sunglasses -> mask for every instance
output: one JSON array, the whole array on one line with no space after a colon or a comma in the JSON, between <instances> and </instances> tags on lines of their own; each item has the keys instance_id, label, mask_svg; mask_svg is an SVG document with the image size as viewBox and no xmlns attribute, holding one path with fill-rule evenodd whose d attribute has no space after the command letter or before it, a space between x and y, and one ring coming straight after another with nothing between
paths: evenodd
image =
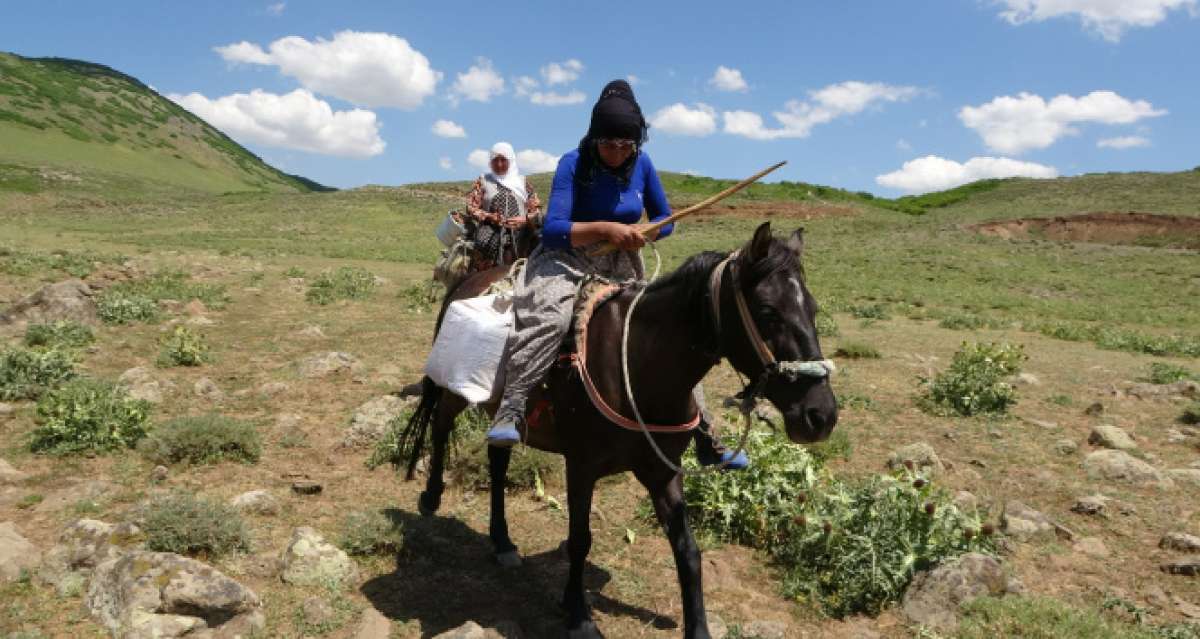
<instances>
[{"instance_id":1,"label":"sunglasses","mask_svg":"<svg viewBox=\"0 0 1200 639\"><path fill-rule=\"evenodd\" d=\"M603 138L597 140L597 144L609 148L623 150L632 150L637 144L635 140L627 139L615 139Z\"/></svg>"}]
</instances>

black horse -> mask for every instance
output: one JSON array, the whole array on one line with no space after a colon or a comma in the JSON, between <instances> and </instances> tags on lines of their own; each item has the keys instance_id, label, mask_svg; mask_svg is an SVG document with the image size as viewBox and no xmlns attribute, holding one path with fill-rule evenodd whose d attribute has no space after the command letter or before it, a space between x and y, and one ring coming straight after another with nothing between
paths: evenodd
<instances>
[{"instance_id":1,"label":"black horse","mask_svg":"<svg viewBox=\"0 0 1200 639\"><path fill-rule=\"evenodd\" d=\"M638 408L647 424L680 424L697 414L691 390L722 357L753 382L748 390L768 399L781 411L788 437L799 444L827 439L837 420L837 404L826 376L790 376L762 357L763 347L780 360L814 362L823 360L814 322L817 305L807 289L802 271L803 233L797 229L786 242L772 238L769 223L763 223L736 257L710 252L691 257L676 272L649 286L639 302L628 333L629 372ZM641 433L619 428L597 411L571 364L553 366L546 386L555 424L528 429L527 444L565 455L569 514L569 574L562 604L568 615L567 630L571 637L601 637L592 619L582 583L585 562L592 542L589 519L594 486L601 477L631 470L649 493L673 551L682 592L685 638L709 638L702 590L700 552L688 526L681 476L661 461ZM402 436L411 446L409 478L422 450L428 427L433 424L432 451L426 488L418 500L421 513L432 514L440 506L446 445L457 415L467 407L467 401L425 379L421 402ZM623 321L635 293L627 291L595 310L587 332L588 371L604 401L623 415L634 415L625 395L620 357ZM509 536L504 509L504 489L511 449L489 448L491 491L490 535L498 561L519 565L516 549ZM662 452L677 467L692 437L688 432L653 435ZM503 272L499 269L479 274L464 282L446 302L478 295Z\"/></svg>"}]
</instances>

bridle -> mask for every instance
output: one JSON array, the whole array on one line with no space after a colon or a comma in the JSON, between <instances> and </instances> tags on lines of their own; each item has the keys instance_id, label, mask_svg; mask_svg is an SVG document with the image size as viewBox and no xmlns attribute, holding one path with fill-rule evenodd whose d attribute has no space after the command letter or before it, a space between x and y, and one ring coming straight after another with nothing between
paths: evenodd
<instances>
[{"instance_id":1,"label":"bridle","mask_svg":"<svg viewBox=\"0 0 1200 639\"><path fill-rule=\"evenodd\" d=\"M721 333L721 291L725 270L729 271L735 304L742 327L763 369L757 380L747 384L740 395L744 405L751 405L763 392L767 383L774 377L793 383L803 378L826 378L837 369L830 359L812 360L778 360L762 336L751 314L741 286L738 262L741 250L735 250L715 266L710 276L709 295L714 327L719 342Z\"/></svg>"}]
</instances>

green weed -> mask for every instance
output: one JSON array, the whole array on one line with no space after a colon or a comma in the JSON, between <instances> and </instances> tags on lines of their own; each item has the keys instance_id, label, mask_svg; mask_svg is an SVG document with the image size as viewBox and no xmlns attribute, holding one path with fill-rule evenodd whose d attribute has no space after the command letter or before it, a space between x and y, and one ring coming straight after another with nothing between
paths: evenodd
<instances>
[{"instance_id":1,"label":"green weed","mask_svg":"<svg viewBox=\"0 0 1200 639\"><path fill-rule=\"evenodd\" d=\"M1180 381L1195 380L1200 380L1200 376L1189 369L1185 367L1164 362L1152 362L1149 366L1148 372L1142 379L1147 382L1154 384L1168 384Z\"/></svg>"},{"instance_id":2,"label":"green weed","mask_svg":"<svg viewBox=\"0 0 1200 639\"><path fill-rule=\"evenodd\" d=\"M360 267L341 267L333 271L326 271L317 276L310 285L306 295L307 301L320 305L327 305L342 299L364 299L370 297L375 287L374 274Z\"/></svg>"},{"instance_id":3,"label":"green weed","mask_svg":"<svg viewBox=\"0 0 1200 639\"><path fill-rule=\"evenodd\" d=\"M868 320L889 320L891 317L888 307L884 304L877 303L866 305L851 305L848 309L851 315L857 319Z\"/></svg>"},{"instance_id":4,"label":"green weed","mask_svg":"<svg viewBox=\"0 0 1200 639\"><path fill-rule=\"evenodd\" d=\"M75 377L74 360L70 355L62 351L52 349L43 351L29 350L18 348L0 350L0 400L7 401L25 399L36 399L49 390Z\"/></svg>"},{"instance_id":5,"label":"green weed","mask_svg":"<svg viewBox=\"0 0 1200 639\"><path fill-rule=\"evenodd\" d=\"M250 535L243 520L236 510L219 502L197 497L186 492L174 492L153 499L138 509L135 516L139 526L146 536L146 545L149 550L195 556L216 557L235 551L244 551L250 549Z\"/></svg>"},{"instance_id":6,"label":"green weed","mask_svg":"<svg viewBox=\"0 0 1200 639\"><path fill-rule=\"evenodd\" d=\"M880 352L872 345L861 342L845 342L840 344L834 353L835 357L850 359L879 359L881 356Z\"/></svg>"},{"instance_id":7,"label":"green weed","mask_svg":"<svg viewBox=\"0 0 1200 639\"><path fill-rule=\"evenodd\" d=\"M939 414L955 414L966 416L981 414L1005 414L1010 406L1016 403L1016 390L1007 380L1021 371L1021 362L1026 359L1022 346L1003 343L997 344L963 343L955 355L949 368L932 379L920 378L924 389L918 400L918 405L928 412Z\"/></svg>"},{"instance_id":8,"label":"green weed","mask_svg":"<svg viewBox=\"0 0 1200 639\"><path fill-rule=\"evenodd\" d=\"M170 420L156 428L137 447L147 458L156 463L165 464L184 462L195 464L208 464L223 461L236 461L246 463L253 463L259 460L262 450L261 436L254 424L215 414L181 417Z\"/></svg>"},{"instance_id":9,"label":"green weed","mask_svg":"<svg viewBox=\"0 0 1200 639\"><path fill-rule=\"evenodd\" d=\"M211 361L210 349L202 335L184 326L176 326L171 333L160 342L160 353L156 363L161 367L184 366L197 366Z\"/></svg>"},{"instance_id":10,"label":"green weed","mask_svg":"<svg viewBox=\"0 0 1200 639\"><path fill-rule=\"evenodd\" d=\"M398 296L404 309L408 312L417 313L427 313L441 305L443 288L439 283L433 280L428 280L421 282L414 283L401 289Z\"/></svg>"},{"instance_id":11,"label":"green weed","mask_svg":"<svg viewBox=\"0 0 1200 639\"><path fill-rule=\"evenodd\" d=\"M37 419L39 424L32 434L30 448L33 452L60 455L79 453L103 453L134 446L145 434L150 408L149 402L133 399L111 382L87 378L77 378L42 396L37 405Z\"/></svg>"},{"instance_id":12,"label":"green weed","mask_svg":"<svg viewBox=\"0 0 1200 639\"><path fill-rule=\"evenodd\" d=\"M224 285L198 283L190 281L185 273L164 269L144 279L119 283L108 288L97 298L98 312L103 322L111 324L123 324L135 322L153 322L161 317L159 302L165 300L189 301L195 299L211 309L222 309L229 301Z\"/></svg>"},{"instance_id":13,"label":"green weed","mask_svg":"<svg viewBox=\"0 0 1200 639\"><path fill-rule=\"evenodd\" d=\"M960 330L1000 329L1008 326L1007 322L983 316L966 313L951 313L943 316L939 322L938 326L945 329Z\"/></svg>"},{"instance_id":14,"label":"green weed","mask_svg":"<svg viewBox=\"0 0 1200 639\"><path fill-rule=\"evenodd\" d=\"M337 545L349 554L357 556L366 556L399 553L403 543L403 527L399 520L389 515L390 510L372 509L352 511L343 519Z\"/></svg>"},{"instance_id":15,"label":"green weed","mask_svg":"<svg viewBox=\"0 0 1200 639\"><path fill-rule=\"evenodd\" d=\"M1002 598L982 597L964 605L962 621L955 637L959 639L991 639L995 637L1021 637L1027 639L1092 639L1100 636L1109 639L1200 639L1200 625L1153 626L1140 623L1132 624L1108 617L1097 611L1073 607L1059 600L1040 596L1008 596Z\"/></svg>"},{"instance_id":16,"label":"green weed","mask_svg":"<svg viewBox=\"0 0 1200 639\"><path fill-rule=\"evenodd\" d=\"M1200 424L1200 400L1191 402L1193 403L1184 409L1179 418L1179 421L1184 424L1191 425L1195 425Z\"/></svg>"},{"instance_id":17,"label":"green weed","mask_svg":"<svg viewBox=\"0 0 1200 639\"><path fill-rule=\"evenodd\" d=\"M59 321L51 323L31 324L27 327L24 337L25 344L30 347L38 347L51 349L58 348L68 349L84 347L94 341L95 337L93 330L86 325L72 321Z\"/></svg>"}]
</instances>

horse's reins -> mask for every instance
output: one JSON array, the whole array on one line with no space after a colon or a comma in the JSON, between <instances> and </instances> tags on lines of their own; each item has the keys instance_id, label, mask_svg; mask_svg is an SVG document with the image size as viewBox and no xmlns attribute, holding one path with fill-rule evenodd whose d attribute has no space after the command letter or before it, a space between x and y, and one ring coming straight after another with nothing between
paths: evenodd
<instances>
[{"instance_id":1,"label":"horse's reins","mask_svg":"<svg viewBox=\"0 0 1200 639\"><path fill-rule=\"evenodd\" d=\"M741 254L738 249L718 263L710 276L709 289L714 325L719 339L721 332L720 298L723 276L727 266L731 276L735 301L741 323L763 366L763 371L756 382L744 387L739 408L745 424L738 446L734 453L717 465L690 472L669 460L646 427L634 398L628 364L628 339L631 320L636 307L649 285L643 286L633 299L624 321L621 346L621 358L625 389L631 408L643 434L660 460L673 471L682 475L711 473L722 470L744 451L752 426L751 414L769 379L777 375L793 383L801 377L826 377L836 370L832 360L780 361L776 359L768 344L763 340L751 315L741 287L736 258ZM657 278L662 262L655 244L650 242L656 258L654 274L650 278L651 282Z\"/></svg>"}]
</instances>

